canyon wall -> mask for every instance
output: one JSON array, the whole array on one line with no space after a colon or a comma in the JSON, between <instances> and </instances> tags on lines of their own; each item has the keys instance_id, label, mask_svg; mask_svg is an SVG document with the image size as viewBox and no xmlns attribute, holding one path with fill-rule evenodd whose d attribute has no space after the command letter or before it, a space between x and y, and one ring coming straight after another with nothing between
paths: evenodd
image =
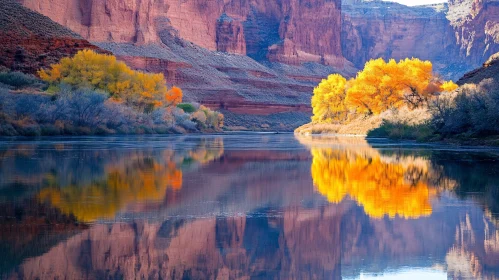
<instances>
[{"instance_id":1,"label":"canyon wall","mask_svg":"<svg viewBox=\"0 0 499 280\"><path fill-rule=\"evenodd\" d=\"M78 50L87 49L93 49L103 53L104 51L93 45L79 35L68 29L52 21L46 17L23 7L13 0L0 0L0 66L6 67L7 69L29 73L34 73L42 67L46 67L64 57L75 54Z\"/></svg>"},{"instance_id":2,"label":"canyon wall","mask_svg":"<svg viewBox=\"0 0 499 280\"><path fill-rule=\"evenodd\" d=\"M410 57L414 57L432 61L438 71L448 73L453 76L463 74L451 68L460 62L458 57L459 49L455 42L453 29L450 25L446 15L447 8L443 5L431 7L408 7L401 4L375 1L377 2L365 2L343 5L343 12L342 45L345 57L354 63L357 68L363 68L364 63L370 59L381 57L388 59L393 58L398 60Z\"/></svg>"},{"instance_id":3,"label":"canyon wall","mask_svg":"<svg viewBox=\"0 0 499 280\"><path fill-rule=\"evenodd\" d=\"M460 57L471 62L474 68L485 62L491 56L499 51L499 0L475 0L471 1L459 0L449 0L449 11L447 16L454 29L456 38L460 51Z\"/></svg>"},{"instance_id":4,"label":"canyon wall","mask_svg":"<svg viewBox=\"0 0 499 280\"><path fill-rule=\"evenodd\" d=\"M409 7L395 3L376 1L365 2L361 0L344 0L342 8L342 45L343 55L358 68L362 68L365 62L370 59L379 57L400 59L408 57L414 57L432 61L437 72L447 78L458 79L465 73L479 66L492 54L499 51L499 0L450 0L448 4L439 4L423 6Z\"/></svg>"},{"instance_id":5,"label":"canyon wall","mask_svg":"<svg viewBox=\"0 0 499 280\"><path fill-rule=\"evenodd\" d=\"M180 1L176 0L145 1L137 0L126 1L112 0L99 1L85 0L20 0L25 6L48 16L55 21L68 27L92 42L107 42L140 44L161 43L164 33L173 33L178 37L212 51L221 51L249 56L256 59L268 59L275 61L295 64L312 61L330 65L343 66L344 61L341 56L340 31L341 21L341 0L296 0L276 1L254 0L207 1L201 0Z\"/></svg>"},{"instance_id":6,"label":"canyon wall","mask_svg":"<svg viewBox=\"0 0 499 280\"><path fill-rule=\"evenodd\" d=\"M41 13L79 33L82 37L115 54L136 69L165 73L169 85L181 86L186 101L196 101L223 112L226 116L226 125L240 129L257 129L290 130L308 121L311 113L309 102L313 88L321 79L333 72L339 72L345 75L353 75L355 70L352 64L344 59L341 53L341 0L281 0L277 1L253 0L206 1L202 0L179 1L175 0L131 0L127 1L109 0L102 1L80 0L17 0L27 7Z\"/></svg>"}]
</instances>

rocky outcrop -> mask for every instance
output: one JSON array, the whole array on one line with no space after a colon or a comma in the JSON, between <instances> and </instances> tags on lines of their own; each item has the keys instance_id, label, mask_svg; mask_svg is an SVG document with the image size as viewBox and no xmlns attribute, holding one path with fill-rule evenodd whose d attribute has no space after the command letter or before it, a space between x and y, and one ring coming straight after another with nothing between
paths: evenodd
<instances>
[{"instance_id":1,"label":"rocky outcrop","mask_svg":"<svg viewBox=\"0 0 499 280\"><path fill-rule=\"evenodd\" d=\"M216 28L217 32L216 36L217 50L224 52L231 53L242 54L246 54L246 45L244 31L244 27L242 23L231 18L224 13L217 21L217 26Z\"/></svg>"},{"instance_id":2,"label":"rocky outcrop","mask_svg":"<svg viewBox=\"0 0 499 280\"><path fill-rule=\"evenodd\" d=\"M400 59L408 57L414 57L432 61L437 72L449 78L458 79L466 72L477 67L491 55L499 50L499 2L495 0L452 0L447 4L440 4L425 6L409 7L395 3L376 1L368 1L357 0L353 1L343 1L342 14L342 47L344 56L355 64L356 68L362 68L364 63L370 59L379 57Z\"/></svg>"},{"instance_id":3,"label":"rocky outcrop","mask_svg":"<svg viewBox=\"0 0 499 280\"><path fill-rule=\"evenodd\" d=\"M456 38L460 51L460 57L469 61L475 67L481 64L490 56L499 51L499 1L495 0L449 0L449 11L447 16L454 29Z\"/></svg>"},{"instance_id":4,"label":"rocky outcrop","mask_svg":"<svg viewBox=\"0 0 499 280\"><path fill-rule=\"evenodd\" d=\"M273 61L295 63L314 61L336 66L342 66L347 62L342 59L340 42L341 4L339 0L331 1L327 0L311 1L290 0L278 2L259 0L203 1L199 0L189 1L165 0L158 1L148 0L119 1L115 0L96 1L60 0L19 0L27 7L46 15L73 30L92 42L107 42L140 44L161 43L163 34L173 32L180 38L212 51L221 51L239 54L247 54L256 59L264 59L268 57Z\"/></svg>"},{"instance_id":5,"label":"rocky outcrop","mask_svg":"<svg viewBox=\"0 0 499 280\"><path fill-rule=\"evenodd\" d=\"M63 57L75 54L78 50L87 49L101 50L84 39L79 35L56 23L44 16L23 7L13 0L0 0L0 43L0 65L12 70L30 73L34 73L41 68L56 62Z\"/></svg>"},{"instance_id":6,"label":"rocky outcrop","mask_svg":"<svg viewBox=\"0 0 499 280\"><path fill-rule=\"evenodd\" d=\"M453 29L446 17L446 5L414 7L409 7L395 3L376 1L343 5L342 47L345 57L353 62L357 68L362 68L365 62L371 59L381 57L387 59L393 58L398 60L410 57L414 57L432 61L436 70L440 73L444 73L451 77L461 76L468 68L459 57L459 48L456 44Z\"/></svg>"},{"instance_id":7,"label":"rocky outcrop","mask_svg":"<svg viewBox=\"0 0 499 280\"><path fill-rule=\"evenodd\" d=\"M481 67L467 73L463 77L456 82L460 85L468 84L472 84L479 85L482 81L487 80L491 83L493 83L493 87L496 88L499 86L499 53L496 53L489 58Z\"/></svg>"}]
</instances>

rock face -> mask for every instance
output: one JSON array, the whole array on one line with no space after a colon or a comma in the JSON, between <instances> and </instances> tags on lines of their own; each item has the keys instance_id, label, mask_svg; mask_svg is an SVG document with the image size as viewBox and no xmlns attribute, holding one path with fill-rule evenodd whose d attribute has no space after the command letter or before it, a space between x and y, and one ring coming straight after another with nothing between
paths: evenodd
<instances>
[{"instance_id":1,"label":"rock face","mask_svg":"<svg viewBox=\"0 0 499 280\"><path fill-rule=\"evenodd\" d=\"M173 0L147 1L137 0L126 1L110 0L101 1L83 0L20 0L25 6L48 16L55 21L68 27L90 41L97 42L136 43L140 44L161 43L161 37L166 32L174 32L177 36L209 50L249 55L254 58L269 58L273 61L292 63L315 61L337 66L343 66L344 61L341 56L340 34L341 18L341 0L304 1L300 0L272 1L254 0L206 1L202 0L184 1Z\"/></svg>"},{"instance_id":2,"label":"rock face","mask_svg":"<svg viewBox=\"0 0 499 280\"><path fill-rule=\"evenodd\" d=\"M323 78L334 71L351 76L355 71L352 64L344 59L341 53L341 5L340 0L288 0L282 1L248 0L213 1L195 0L184 1L172 0L133 0L129 1L107 0L103 1L79 0L18 0L25 6L46 15L55 21L73 30L86 39L115 54L137 69L164 73L169 84L182 87L186 101L197 101L227 114L226 124L237 128L289 130L309 121L310 112L309 103L313 87Z\"/></svg>"},{"instance_id":3,"label":"rock face","mask_svg":"<svg viewBox=\"0 0 499 280\"><path fill-rule=\"evenodd\" d=\"M0 35L0 65L12 70L30 73L34 73L41 68L57 62L60 58L74 54L79 50L84 49L91 49L102 51L77 34L62 26L54 22L48 18L23 7L13 0L0 0Z\"/></svg>"},{"instance_id":4,"label":"rock face","mask_svg":"<svg viewBox=\"0 0 499 280\"><path fill-rule=\"evenodd\" d=\"M448 18L454 28L455 34L460 50L460 57L465 58L471 62L473 66L477 66L484 62L490 56L499 51L499 1L495 0L475 0L471 1L457 0L450 0Z\"/></svg>"},{"instance_id":5,"label":"rock face","mask_svg":"<svg viewBox=\"0 0 499 280\"><path fill-rule=\"evenodd\" d=\"M496 53L489 58L483 65L483 66L467 73L460 79L456 83L460 85L469 84L474 84L476 85L481 83L482 81L487 80L492 83L493 87L497 89L499 86L499 53Z\"/></svg>"},{"instance_id":6,"label":"rock face","mask_svg":"<svg viewBox=\"0 0 499 280\"><path fill-rule=\"evenodd\" d=\"M363 2L343 6L343 21L342 40L343 52L346 58L353 62L357 68L362 68L367 60L380 57L387 59L393 58L398 60L409 57L414 57L433 61L437 69L447 73L452 71L450 67L458 61L458 48L455 43L453 30L446 17L446 7L409 7L395 3L375 1L377 2Z\"/></svg>"},{"instance_id":7,"label":"rock face","mask_svg":"<svg viewBox=\"0 0 499 280\"><path fill-rule=\"evenodd\" d=\"M343 1L342 44L343 53L346 58L354 63L357 68L361 68L367 60L380 57L400 59L408 57L415 57L432 61L437 72L449 78L458 79L466 72L480 65L492 54L499 51L499 2L495 0L452 0L447 4L440 4L427 6L409 7L395 3L376 1L365 2L358 0L356 1Z\"/></svg>"}]
</instances>

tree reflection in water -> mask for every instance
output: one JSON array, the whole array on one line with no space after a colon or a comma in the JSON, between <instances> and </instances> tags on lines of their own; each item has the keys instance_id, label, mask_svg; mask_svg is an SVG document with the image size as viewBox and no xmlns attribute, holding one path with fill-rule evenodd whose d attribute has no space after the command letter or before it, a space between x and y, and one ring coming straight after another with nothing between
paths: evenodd
<instances>
[{"instance_id":1,"label":"tree reflection in water","mask_svg":"<svg viewBox=\"0 0 499 280\"><path fill-rule=\"evenodd\" d=\"M365 212L372 218L381 218L385 216L392 218L396 216L412 219L428 216L432 213L431 199L436 195L438 190L441 186L433 184L439 179L438 172L433 170L430 161L421 157L396 155L388 156L383 156L375 149L371 148L363 138L355 137L300 137L300 142L310 147L312 158L311 174L315 186L318 192L326 197L331 203L338 203L348 197L354 200L363 207ZM446 187L452 186L453 182L447 181Z\"/></svg>"},{"instance_id":2,"label":"tree reflection in water","mask_svg":"<svg viewBox=\"0 0 499 280\"><path fill-rule=\"evenodd\" d=\"M203 141L195 149L179 152L171 150L164 150L160 152L151 152L135 151L104 165L104 178L99 178L84 186L70 185L63 186L54 184L40 190L37 196L40 202L47 202L65 214L73 214L80 222L93 222L100 219L112 219L118 213L129 205L137 203L160 202L164 200L167 194L167 190L177 191L182 188L182 172L181 167L195 163L204 164L217 159L223 155L223 142L220 138L210 142Z\"/></svg>"}]
</instances>

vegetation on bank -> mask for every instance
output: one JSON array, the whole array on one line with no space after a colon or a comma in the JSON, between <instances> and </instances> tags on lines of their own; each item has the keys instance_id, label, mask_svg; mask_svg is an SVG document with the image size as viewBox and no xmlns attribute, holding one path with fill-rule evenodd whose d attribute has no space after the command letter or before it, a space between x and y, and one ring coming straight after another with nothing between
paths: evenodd
<instances>
[{"instance_id":1,"label":"vegetation on bank","mask_svg":"<svg viewBox=\"0 0 499 280\"><path fill-rule=\"evenodd\" d=\"M445 81L433 74L432 62L412 58L399 61L378 59L367 62L364 69L358 73L355 78L348 80L340 75L334 74L323 80L314 90L312 101L313 115L311 123L299 128L295 132L301 134L333 133L348 134L365 134L369 131L380 126L384 122L391 121L397 123L407 121L412 125L423 122L429 116L426 109L441 93L454 91L458 86L451 81Z\"/></svg>"},{"instance_id":2,"label":"vegetation on bank","mask_svg":"<svg viewBox=\"0 0 499 280\"><path fill-rule=\"evenodd\" d=\"M400 139L408 139L424 141L439 141L443 140L467 143L499 145L499 103L499 89L494 85L494 81L490 78L482 80L479 84L465 84L454 91L443 94L437 97L429 103L428 110L431 114L427 120L418 124L410 124L402 122L395 122L385 121L380 127L369 132L368 136L375 137L386 137Z\"/></svg>"},{"instance_id":3,"label":"vegetation on bank","mask_svg":"<svg viewBox=\"0 0 499 280\"><path fill-rule=\"evenodd\" d=\"M85 50L77 53L74 57L62 59L59 63L52 65L50 69L39 70L39 78L18 72L0 71L0 135L10 136L21 135L29 136L50 135L124 134L163 133L179 133L222 130L223 124L223 115L199 104L182 103L182 90L177 87L167 88L163 74L147 73L133 70L114 56L99 54L89 50Z\"/></svg>"}]
</instances>

